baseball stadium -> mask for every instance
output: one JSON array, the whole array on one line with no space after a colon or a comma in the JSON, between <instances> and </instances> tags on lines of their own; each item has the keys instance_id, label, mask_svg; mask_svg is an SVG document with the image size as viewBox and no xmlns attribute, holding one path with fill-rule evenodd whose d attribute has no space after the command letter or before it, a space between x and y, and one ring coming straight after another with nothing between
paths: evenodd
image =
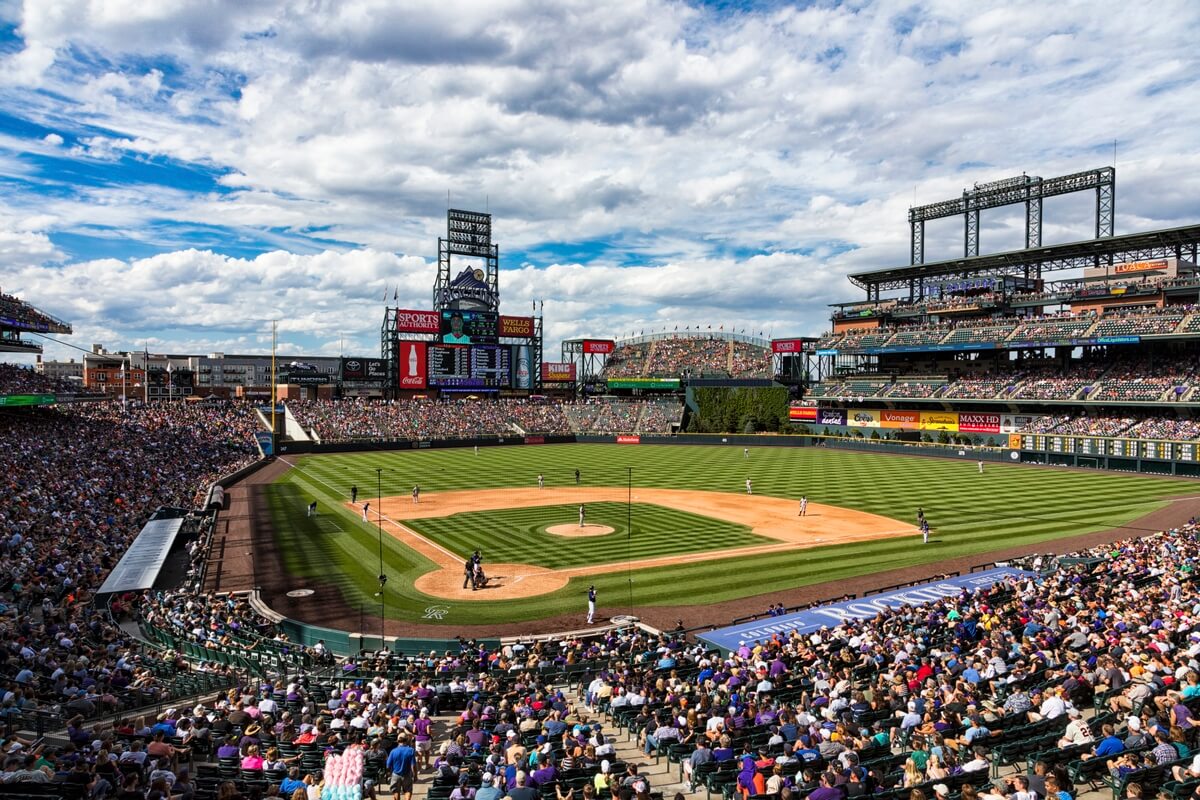
<instances>
[{"instance_id":1,"label":"baseball stadium","mask_svg":"<svg viewBox=\"0 0 1200 800\"><path fill-rule=\"evenodd\" d=\"M0 783L0 796L90 798L163 781L162 799L426 797L430 800L711 797L915 800L1188 797L1200 790L1200 599L1196 587L1200 498L1200 225L1115 235L1115 166L1052 177L1023 176L978 185L954 199L909 208L910 263L853 273L821 336L773 337L712 325L567 340L548 353L541 308L526 316L500 315L502 270L490 212L449 209L429 309L381 307L379 352L337 359L90 352L78 381L12 365L0 366L8 498L4 506L7 771L58 771L85 776ZM0 351L39 354L42 338L74 331L28 298L0 294ZM1094 237L1043 246L1043 200L1074 192L1095 196ZM1020 205L1027 239L1020 250L980 253L980 211ZM926 222L962 217L963 256L929 263L923 257ZM231 391L214 377L234 364L267 380Z\"/></svg>"}]
</instances>

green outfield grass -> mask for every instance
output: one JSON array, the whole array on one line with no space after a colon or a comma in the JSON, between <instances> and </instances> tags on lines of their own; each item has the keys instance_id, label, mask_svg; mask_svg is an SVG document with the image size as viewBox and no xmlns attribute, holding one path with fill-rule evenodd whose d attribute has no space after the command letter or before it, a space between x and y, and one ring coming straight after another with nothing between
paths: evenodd
<instances>
[{"instance_id":1,"label":"green outfield grass","mask_svg":"<svg viewBox=\"0 0 1200 800\"><path fill-rule=\"evenodd\" d=\"M607 535L569 538L544 532L547 526L561 524L578 525L578 505L563 505L461 513L443 517L407 520L406 525L464 558L477 548L482 548L486 563L519 563L557 569L651 558L660 556L773 543L771 539L752 534L746 526L650 504L632 503L591 502L587 504L587 523L611 526L615 531ZM628 516L634 520L632 535L626 536Z\"/></svg>"},{"instance_id":2,"label":"green outfield grass","mask_svg":"<svg viewBox=\"0 0 1200 800\"><path fill-rule=\"evenodd\" d=\"M1193 482L1122 474L991 464L981 476L974 462L807 448L752 448L746 460L741 447L694 446L557 445L468 449L311 456L288 460L297 466L266 490L286 569L297 578L337 582L351 608L362 602L377 604L378 540L375 527L342 506L353 483L359 487L359 501L376 497L377 477L382 495L407 495L417 482L425 493L453 490L534 486L540 472L550 486L573 486L576 467L587 486L637 486L743 492L746 478L752 478L755 493L841 506L913 522L917 508L922 506L933 527L933 541L926 547L913 537L643 570L630 574L622 570L574 581L558 593L520 600L447 603L414 591L412 582L435 565L385 535L384 558L389 576L387 610L393 618L445 625L525 620L583 610L586 583L595 582L602 610L621 611L629 605L692 606L919 564L935 564L940 560L1120 526L1165 505L1169 496L1194 493ZM500 530L529 509L479 512L478 525ZM467 540L474 534L443 530L449 549L465 553L482 543ZM434 602L453 606L440 623L420 619L425 608ZM566 541L554 536L556 547L598 547L611 536ZM546 564L518 555L500 557L495 546L488 543L489 560ZM634 515L634 537L653 538L640 509ZM316 499L322 512L315 521L305 518L305 504ZM704 518L713 531L729 524Z\"/></svg>"}]
</instances>

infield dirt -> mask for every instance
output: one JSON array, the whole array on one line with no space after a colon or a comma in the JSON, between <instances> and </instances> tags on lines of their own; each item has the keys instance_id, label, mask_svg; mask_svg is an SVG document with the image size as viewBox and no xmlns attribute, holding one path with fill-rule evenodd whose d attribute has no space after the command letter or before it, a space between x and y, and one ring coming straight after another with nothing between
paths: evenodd
<instances>
[{"instance_id":1,"label":"infield dirt","mask_svg":"<svg viewBox=\"0 0 1200 800\"><path fill-rule=\"evenodd\" d=\"M747 526L755 534L775 541L767 544L618 562L622 569L643 569L819 546L841 544L917 534L917 528L891 518L840 507L809 503L804 517L799 516L799 504L793 500L759 495L653 488L628 489L623 487L561 487L542 489L494 489L422 494L418 504L405 495L382 498L383 528L401 542L440 566L416 580L413 587L429 596L457 600L493 600L522 598L552 592L564 587L571 578L611 572L615 564L592 564L557 571L526 564L484 564L489 583L486 589L464 588L463 559L403 524L408 520L501 509L603 502L649 503Z\"/></svg>"}]
</instances>

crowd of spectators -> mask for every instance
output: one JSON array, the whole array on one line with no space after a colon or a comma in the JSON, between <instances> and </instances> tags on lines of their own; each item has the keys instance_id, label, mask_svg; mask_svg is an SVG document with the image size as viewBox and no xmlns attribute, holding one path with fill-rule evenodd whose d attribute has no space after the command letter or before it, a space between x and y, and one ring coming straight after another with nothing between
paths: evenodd
<instances>
[{"instance_id":1,"label":"crowd of spectators","mask_svg":"<svg viewBox=\"0 0 1200 800\"><path fill-rule=\"evenodd\" d=\"M519 431L526 434L615 433L669 432L671 421L678 421L682 408L675 402L624 401L606 398L571 403L565 402L532 401L527 399L438 402L423 400L372 401L352 400L297 402L288 406L305 430L313 430L322 442L366 440L413 439L422 440L514 435ZM654 410L644 416L645 409Z\"/></svg>"},{"instance_id":2,"label":"crowd of spectators","mask_svg":"<svg viewBox=\"0 0 1200 800\"><path fill-rule=\"evenodd\" d=\"M617 345L606 360L602 376L606 378L617 378L640 377L646 373L647 363L650 347L648 343Z\"/></svg>"},{"instance_id":3,"label":"crowd of spectators","mask_svg":"<svg viewBox=\"0 0 1200 800\"><path fill-rule=\"evenodd\" d=\"M0 317L6 318L15 322L24 329L70 333L71 327L14 296L0 291Z\"/></svg>"},{"instance_id":4,"label":"crowd of spectators","mask_svg":"<svg viewBox=\"0 0 1200 800\"><path fill-rule=\"evenodd\" d=\"M3 703L5 715L43 710L63 715L90 715L158 699L167 694L170 674L152 671L143 660L142 649L91 601L96 590L154 510L161 506L194 508L211 480L255 458L253 415L247 406L196 407L179 404L170 407L131 405L123 413L119 404L97 403L9 412L0 416L0 458L5 498L0 505L0 635L8 687Z\"/></svg>"},{"instance_id":5,"label":"crowd of spectators","mask_svg":"<svg viewBox=\"0 0 1200 800\"><path fill-rule=\"evenodd\" d=\"M0 363L0 395L19 394L50 394L62 392L78 392L78 387L72 385L68 382L48 377L36 372L30 367L14 364Z\"/></svg>"}]
</instances>

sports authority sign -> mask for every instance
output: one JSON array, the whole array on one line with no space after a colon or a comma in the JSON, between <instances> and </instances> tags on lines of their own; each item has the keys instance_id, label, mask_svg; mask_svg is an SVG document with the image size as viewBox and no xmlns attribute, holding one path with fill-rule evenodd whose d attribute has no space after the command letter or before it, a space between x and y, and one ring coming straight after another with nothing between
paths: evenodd
<instances>
[{"instance_id":1,"label":"sports authority sign","mask_svg":"<svg viewBox=\"0 0 1200 800\"><path fill-rule=\"evenodd\" d=\"M498 323L498 333L499 337L520 338L531 338L534 334L534 321L532 317L521 317L500 315Z\"/></svg>"},{"instance_id":2,"label":"sports authority sign","mask_svg":"<svg viewBox=\"0 0 1200 800\"><path fill-rule=\"evenodd\" d=\"M612 340L592 340L584 339L582 345L584 354L611 354L615 348L615 342Z\"/></svg>"},{"instance_id":3,"label":"sports authority sign","mask_svg":"<svg viewBox=\"0 0 1200 800\"><path fill-rule=\"evenodd\" d=\"M397 309L395 313L395 323L397 332L414 333L431 333L436 334L440 332L440 316L437 312L431 311L407 310Z\"/></svg>"},{"instance_id":4,"label":"sports authority sign","mask_svg":"<svg viewBox=\"0 0 1200 800\"><path fill-rule=\"evenodd\" d=\"M801 339L781 339L779 340L772 340L771 345L772 352L778 354L800 353L805 351L805 340Z\"/></svg>"},{"instance_id":5,"label":"sports authority sign","mask_svg":"<svg viewBox=\"0 0 1200 800\"><path fill-rule=\"evenodd\" d=\"M640 435L620 435L616 437L616 443L621 444L640 444Z\"/></svg>"}]
</instances>

